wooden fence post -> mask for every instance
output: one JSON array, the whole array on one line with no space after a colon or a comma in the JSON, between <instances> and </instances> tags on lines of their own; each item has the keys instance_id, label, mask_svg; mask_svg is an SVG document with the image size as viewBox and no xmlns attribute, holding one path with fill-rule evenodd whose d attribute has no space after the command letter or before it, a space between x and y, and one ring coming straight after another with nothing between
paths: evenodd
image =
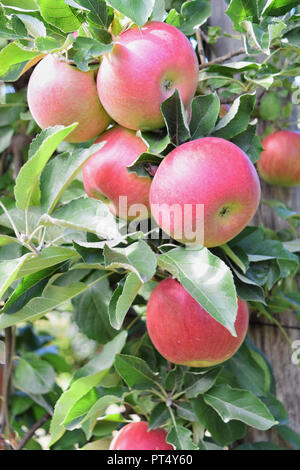
<instances>
[{"instance_id":1,"label":"wooden fence post","mask_svg":"<svg viewBox=\"0 0 300 470\"><path fill-rule=\"evenodd\" d=\"M257 346L263 351L273 367L277 388L277 397L282 401L286 408L290 419L289 424L296 432L300 433L300 367L292 363L292 351L290 346L279 329L263 318L252 318L249 332L252 339ZM300 214L300 188L283 188L272 186L262 182L262 199L275 199L280 200ZM219 26L224 30L229 33L233 32L230 20L225 13L227 6L223 0L211 0L213 11L212 17L210 19L210 25ZM279 314L278 319L285 329L292 341L300 340L300 326L295 316L291 313ZM223 38L212 46L212 56L221 56L230 51L238 50L242 47L240 42L230 38ZM262 206L261 211L262 221L264 226L277 230L284 228L284 222L275 214L273 210L266 206ZM265 440L272 440L279 442L274 431L263 433L256 430L251 430L249 434L250 439L254 441ZM257 216L254 220L255 224L259 223ZM237 58L230 60L239 60Z\"/></svg>"}]
</instances>

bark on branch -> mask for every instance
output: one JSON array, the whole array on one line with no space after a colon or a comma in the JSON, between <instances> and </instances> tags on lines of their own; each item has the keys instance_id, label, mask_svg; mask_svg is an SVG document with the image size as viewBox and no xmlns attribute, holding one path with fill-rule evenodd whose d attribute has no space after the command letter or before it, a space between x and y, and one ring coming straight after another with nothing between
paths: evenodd
<instances>
[{"instance_id":1,"label":"bark on branch","mask_svg":"<svg viewBox=\"0 0 300 470\"><path fill-rule=\"evenodd\" d=\"M232 51L222 56L216 58L212 60L205 63L202 63L199 68L202 69L206 68L212 65L219 64L220 64L236 56L241 55L246 53L245 49L243 48L238 49L240 50Z\"/></svg>"}]
</instances>

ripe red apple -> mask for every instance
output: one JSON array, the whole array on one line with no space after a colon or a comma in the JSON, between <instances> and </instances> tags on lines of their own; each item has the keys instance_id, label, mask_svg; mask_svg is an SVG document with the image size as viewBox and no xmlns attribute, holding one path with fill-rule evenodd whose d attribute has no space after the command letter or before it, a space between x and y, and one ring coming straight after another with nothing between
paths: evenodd
<instances>
[{"instance_id":1,"label":"ripe red apple","mask_svg":"<svg viewBox=\"0 0 300 470\"><path fill-rule=\"evenodd\" d=\"M83 72L51 55L48 55L41 60L34 70L29 80L27 96L28 101L28 105L33 117L40 127L43 129L57 125L62 125L67 126L77 121L79 126L65 139L70 142L84 142L96 137L106 129L111 120L101 104L98 96L95 78L95 71L91 70L87 72Z\"/></svg>"},{"instance_id":2,"label":"ripe red apple","mask_svg":"<svg viewBox=\"0 0 300 470\"><path fill-rule=\"evenodd\" d=\"M88 196L98 199L103 199L103 196L111 201L110 208L114 214L124 219L130 219L135 218L135 205L143 205L144 210L140 218L144 218L149 216L149 193L151 182L151 178L138 176L136 173L129 173L126 167L135 161L141 154L147 150L147 146L141 138L136 135L136 132L119 126L115 126L104 133L96 142L106 142L105 145L88 160L83 167L83 183ZM127 196L127 204L123 205L119 198L123 196Z\"/></svg>"},{"instance_id":3,"label":"ripe red apple","mask_svg":"<svg viewBox=\"0 0 300 470\"><path fill-rule=\"evenodd\" d=\"M125 127L135 130L149 130L164 127L164 121L160 110L162 102L172 95L176 87L180 93L184 106L188 107L196 91L198 80L198 64L197 57L187 37L175 27L162 22L149 22L140 29L135 26L121 34L111 53L104 57L98 73L97 83L99 96L104 107L116 122Z\"/></svg>"},{"instance_id":4,"label":"ripe red apple","mask_svg":"<svg viewBox=\"0 0 300 470\"><path fill-rule=\"evenodd\" d=\"M173 238L184 243L193 243L211 247L222 245L232 239L245 227L255 214L260 200L260 188L259 179L254 166L245 153L234 144L224 139L213 137L206 137L182 144L167 155L158 168L153 179L150 191L150 204L152 214L159 226Z\"/></svg>"},{"instance_id":5,"label":"ripe red apple","mask_svg":"<svg viewBox=\"0 0 300 470\"><path fill-rule=\"evenodd\" d=\"M133 422L124 426L117 434L111 443L110 450L173 450L173 446L167 443L166 440L167 432L163 429L159 428L154 430L148 431L148 425L144 420L139 422Z\"/></svg>"},{"instance_id":6,"label":"ripe red apple","mask_svg":"<svg viewBox=\"0 0 300 470\"><path fill-rule=\"evenodd\" d=\"M294 131L285 130L281 131L277 131L269 135L262 141L263 151L257 165L260 176L268 183L287 187L300 185L300 134Z\"/></svg>"},{"instance_id":7,"label":"ripe red apple","mask_svg":"<svg viewBox=\"0 0 300 470\"><path fill-rule=\"evenodd\" d=\"M146 321L148 333L152 342L161 355L172 363L195 367L209 367L223 362L230 358L240 347L246 335L249 317L247 303L238 298L238 311L235 326L237 337L232 336L230 332L221 324L214 319L184 288L177 280L169 278L160 282L152 292L147 307Z\"/></svg>"}]
</instances>

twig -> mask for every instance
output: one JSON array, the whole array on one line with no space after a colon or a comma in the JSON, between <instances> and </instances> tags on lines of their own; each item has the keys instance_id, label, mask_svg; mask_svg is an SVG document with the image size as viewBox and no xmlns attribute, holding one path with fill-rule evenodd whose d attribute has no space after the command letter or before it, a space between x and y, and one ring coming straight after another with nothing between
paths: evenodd
<instances>
[{"instance_id":1,"label":"twig","mask_svg":"<svg viewBox=\"0 0 300 470\"><path fill-rule=\"evenodd\" d=\"M205 63L201 63L200 67L198 68L202 69L210 66L215 64L219 64L224 62L232 58L233 57L240 55L247 53L246 52L244 48L238 49L240 50L230 52L222 56L216 58L212 60Z\"/></svg>"},{"instance_id":2,"label":"twig","mask_svg":"<svg viewBox=\"0 0 300 470\"><path fill-rule=\"evenodd\" d=\"M198 47L198 51L200 59L200 63L201 63L200 67L204 65L205 63L205 56L202 39L201 35L200 28L197 28L196 31L196 36Z\"/></svg>"},{"instance_id":3,"label":"twig","mask_svg":"<svg viewBox=\"0 0 300 470\"><path fill-rule=\"evenodd\" d=\"M5 329L5 340L6 352L4 372L2 392L2 415L1 424L3 434L6 430L8 435L10 434L10 430L8 408L8 404L9 388L12 370L14 353L15 349L15 331L14 327L10 327Z\"/></svg>"},{"instance_id":4,"label":"twig","mask_svg":"<svg viewBox=\"0 0 300 470\"><path fill-rule=\"evenodd\" d=\"M201 29L200 28L200 33L206 43L209 44L209 38L207 34L206 36L206 33Z\"/></svg>"},{"instance_id":5,"label":"twig","mask_svg":"<svg viewBox=\"0 0 300 470\"><path fill-rule=\"evenodd\" d=\"M3 210L11 225L17 238L19 239L20 237L19 231L17 229L9 213L3 203L0 200L0 206Z\"/></svg>"},{"instance_id":6,"label":"twig","mask_svg":"<svg viewBox=\"0 0 300 470\"><path fill-rule=\"evenodd\" d=\"M34 434L36 430L40 428L50 417L50 415L51 414L47 413L34 424L25 434L18 444L16 450L22 450L23 448L30 439Z\"/></svg>"}]
</instances>

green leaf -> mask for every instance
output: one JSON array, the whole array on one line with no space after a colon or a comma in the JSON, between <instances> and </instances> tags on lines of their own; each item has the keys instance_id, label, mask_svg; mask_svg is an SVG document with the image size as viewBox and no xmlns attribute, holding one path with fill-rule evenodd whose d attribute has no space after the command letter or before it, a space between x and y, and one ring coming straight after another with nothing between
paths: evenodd
<instances>
[{"instance_id":1,"label":"green leaf","mask_svg":"<svg viewBox=\"0 0 300 470\"><path fill-rule=\"evenodd\" d=\"M0 50L0 76L3 80L9 71L11 67L19 63L22 68L24 68L26 62L31 60L40 55L40 51L35 51L22 48L18 42L12 42Z\"/></svg>"},{"instance_id":2,"label":"green leaf","mask_svg":"<svg viewBox=\"0 0 300 470\"><path fill-rule=\"evenodd\" d=\"M282 402L278 400L275 396L270 393L265 397L261 398L264 403L268 408L273 417L274 417L279 424L284 424L288 423L289 419L288 413L287 412Z\"/></svg>"},{"instance_id":3,"label":"green leaf","mask_svg":"<svg viewBox=\"0 0 300 470\"><path fill-rule=\"evenodd\" d=\"M94 429L96 425L101 423L99 416L102 415L105 410L109 405L119 403L122 401L120 397L113 395L107 395L99 398L90 408L87 412L85 416L81 419L82 427L86 435L87 439L90 439L91 435L95 434ZM113 429L118 426L118 423L114 423ZM97 432L98 437L100 433ZM104 432L104 435L108 433ZM104 420L102 423L104 424ZM111 423L108 424L111 425Z\"/></svg>"},{"instance_id":4,"label":"green leaf","mask_svg":"<svg viewBox=\"0 0 300 470\"><path fill-rule=\"evenodd\" d=\"M52 365L52 366L56 372L61 373L71 373L72 371L72 367L70 364L66 362L65 358L61 356L56 353L46 352L47 353L43 354L43 359Z\"/></svg>"},{"instance_id":5,"label":"green leaf","mask_svg":"<svg viewBox=\"0 0 300 470\"><path fill-rule=\"evenodd\" d=\"M210 94L208 95L200 95L194 98L192 102L192 113L191 117L190 126L191 139L196 139L207 136L210 132L215 126L220 110L220 102L216 94Z\"/></svg>"},{"instance_id":6,"label":"green leaf","mask_svg":"<svg viewBox=\"0 0 300 470\"><path fill-rule=\"evenodd\" d=\"M138 241L125 248L110 248L106 245L104 249L105 265L108 269L123 269L135 273L142 283L149 281L155 274L157 263L156 257L146 242L142 240ZM131 280L132 283L133 278Z\"/></svg>"},{"instance_id":7,"label":"green leaf","mask_svg":"<svg viewBox=\"0 0 300 470\"><path fill-rule=\"evenodd\" d=\"M27 303L24 307L14 314L9 314L3 313L0 317L0 329L6 328L8 327L24 321L33 320L39 318L50 311L55 309L61 305L87 290L92 284L86 284L82 282L71 282L66 285L56 285L49 282L43 292L42 296L34 298ZM92 283L96 284L102 279L100 278Z\"/></svg>"},{"instance_id":8,"label":"green leaf","mask_svg":"<svg viewBox=\"0 0 300 470\"><path fill-rule=\"evenodd\" d=\"M54 444L63 434L66 430L62 424L65 419L74 405L94 387L98 385L101 380L107 373L113 364L116 354L120 352L124 346L127 334L126 332L122 332L110 342L106 344L100 354L94 358L91 362L86 364L81 370L77 371L79 378L72 382L71 386L62 394L56 403L52 420L50 426L51 441L50 446Z\"/></svg>"},{"instance_id":9,"label":"green leaf","mask_svg":"<svg viewBox=\"0 0 300 470\"><path fill-rule=\"evenodd\" d=\"M291 444L298 450L300 450L300 435L293 430L289 427L288 426L280 425L281 426L276 426L276 430L282 439Z\"/></svg>"},{"instance_id":10,"label":"green leaf","mask_svg":"<svg viewBox=\"0 0 300 470\"><path fill-rule=\"evenodd\" d=\"M170 417L169 410L165 403L158 403L153 409L150 416L148 424L148 429L149 431L155 429L156 429L166 424Z\"/></svg>"},{"instance_id":11,"label":"green leaf","mask_svg":"<svg viewBox=\"0 0 300 470\"><path fill-rule=\"evenodd\" d=\"M258 7L258 2L250 0L231 0L229 7L225 13L230 17L234 24L235 29L239 31L243 32L243 28L242 28L241 24L244 20L248 20L254 23L258 23L260 14Z\"/></svg>"},{"instance_id":12,"label":"green leaf","mask_svg":"<svg viewBox=\"0 0 300 470\"><path fill-rule=\"evenodd\" d=\"M285 277L295 272L299 264L299 260L298 256L285 249L281 241L275 240L267 239L261 229L260 227L253 230L251 228L245 230L243 237L236 244L243 249L247 254L250 262L255 263L275 259L280 269L280 276Z\"/></svg>"},{"instance_id":13,"label":"green leaf","mask_svg":"<svg viewBox=\"0 0 300 470\"><path fill-rule=\"evenodd\" d=\"M235 62L223 64L214 64L208 67L207 70L208 72L217 73L223 76L232 76L232 77L238 73L240 73L248 71L258 71L260 68L260 64L255 62L241 61L237 61L239 62Z\"/></svg>"},{"instance_id":14,"label":"green leaf","mask_svg":"<svg viewBox=\"0 0 300 470\"><path fill-rule=\"evenodd\" d=\"M73 59L78 68L84 72L89 70L89 63L92 59L97 58L102 55L111 52L113 48L113 43L104 44L99 41L95 39L83 37L77 37L73 44L73 47L76 52L74 55Z\"/></svg>"},{"instance_id":15,"label":"green leaf","mask_svg":"<svg viewBox=\"0 0 300 470\"><path fill-rule=\"evenodd\" d=\"M5 235L0 235L0 247L1 247L14 243L18 242L17 241L17 239L11 236Z\"/></svg>"},{"instance_id":16,"label":"green leaf","mask_svg":"<svg viewBox=\"0 0 300 470\"><path fill-rule=\"evenodd\" d=\"M215 256L207 248L188 249L180 248L176 248L158 257L158 265L170 272L199 303L213 318L223 325L230 331L232 335L236 335L234 326L237 313L237 298L232 274L229 268L222 260Z\"/></svg>"},{"instance_id":17,"label":"green leaf","mask_svg":"<svg viewBox=\"0 0 300 470\"><path fill-rule=\"evenodd\" d=\"M13 293L6 302L2 311L8 313L8 314L15 313L19 310L34 297L40 296L42 294L43 290L50 278L56 271L58 268L58 266L50 267L51 268L42 269L35 273L28 276L23 277L21 281Z\"/></svg>"},{"instance_id":18,"label":"green leaf","mask_svg":"<svg viewBox=\"0 0 300 470\"><path fill-rule=\"evenodd\" d=\"M102 28L107 28L112 20L112 15L110 15L105 0L76 0L77 7L83 7L83 9L89 11L87 17L89 21L93 23L93 24Z\"/></svg>"},{"instance_id":19,"label":"green leaf","mask_svg":"<svg viewBox=\"0 0 300 470\"><path fill-rule=\"evenodd\" d=\"M178 417L188 421L191 422L197 422L198 420L192 408L191 404L188 400L187 402L178 402L175 404L177 415Z\"/></svg>"},{"instance_id":20,"label":"green leaf","mask_svg":"<svg viewBox=\"0 0 300 470\"><path fill-rule=\"evenodd\" d=\"M275 211L278 216L284 220L295 219L300 219L300 214L289 207L283 202L283 201L271 199L273 200L263 200L262 203L270 207ZM295 243L297 244L297 240L296 240L289 242L285 242L284 245L287 243L291 246Z\"/></svg>"},{"instance_id":21,"label":"green leaf","mask_svg":"<svg viewBox=\"0 0 300 470\"><path fill-rule=\"evenodd\" d=\"M31 204L38 205L40 199L39 178L46 164L55 150L62 140L73 131L78 124L73 124L67 127L61 126L56 126L45 130L40 133L31 144L29 152L29 159L22 167L17 177L14 191L17 207L22 210L26 210Z\"/></svg>"},{"instance_id":22,"label":"green leaf","mask_svg":"<svg viewBox=\"0 0 300 470\"><path fill-rule=\"evenodd\" d=\"M265 16L280 16L284 15L288 12L293 8L299 6L299 0L274 0L270 2L267 2L267 7L264 9L263 14Z\"/></svg>"},{"instance_id":23,"label":"green leaf","mask_svg":"<svg viewBox=\"0 0 300 470\"><path fill-rule=\"evenodd\" d=\"M25 111L27 105L22 95L14 93L15 94L6 94L5 97L6 103L0 103L0 127L6 126L13 123L20 118L20 113Z\"/></svg>"},{"instance_id":24,"label":"green leaf","mask_svg":"<svg viewBox=\"0 0 300 470\"><path fill-rule=\"evenodd\" d=\"M35 38L40 37L45 37L47 33L46 28L43 22L33 16L29 15L21 14L17 14L16 17L20 19L25 26L29 34Z\"/></svg>"},{"instance_id":25,"label":"green leaf","mask_svg":"<svg viewBox=\"0 0 300 470\"><path fill-rule=\"evenodd\" d=\"M9 286L17 279L20 271L22 267L27 260L33 256L33 255L29 253L19 258L11 260L7 260L0 262L0 299L6 291Z\"/></svg>"},{"instance_id":26,"label":"green leaf","mask_svg":"<svg viewBox=\"0 0 300 470\"><path fill-rule=\"evenodd\" d=\"M186 35L192 35L195 33L195 29L205 23L207 19L211 16L212 8L209 1L205 0L192 0L184 2L181 8L181 16L182 16L179 29Z\"/></svg>"},{"instance_id":27,"label":"green leaf","mask_svg":"<svg viewBox=\"0 0 300 470\"><path fill-rule=\"evenodd\" d=\"M52 0L36 0L39 6L40 12L45 21L49 23L65 33L70 33L80 28L81 24L79 20L72 11L72 9L66 4L64 0L55 0L54 4Z\"/></svg>"},{"instance_id":28,"label":"green leaf","mask_svg":"<svg viewBox=\"0 0 300 470\"><path fill-rule=\"evenodd\" d=\"M114 366L118 373L130 388L145 388L150 387L155 385L156 381L156 377L145 361L137 357L121 354L116 355Z\"/></svg>"},{"instance_id":29,"label":"green leaf","mask_svg":"<svg viewBox=\"0 0 300 470\"><path fill-rule=\"evenodd\" d=\"M12 126L6 126L0 128L0 153L1 153L10 146L12 137L14 133L14 130Z\"/></svg>"},{"instance_id":30,"label":"green leaf","mask_svg":"<svg viewBox=\"0 0 300 470\"><path fill-rule=\"evenodd\" d=\"M248 285L241 282L237 279L236 278L235 283L238 297L246 301L256 301L266 305L265 297L264 295L264 291L262 287L254 285Z\"/></svg>"},{"instance_id":31,"label":"green leaf","mask_svg":"<svg viewBox=\"0 0 300 470\"><path fill-rule=\"evenodd\" d=\"M177 145L185 141L190 137L190 133L189 128L187 122L187 112L184 108L180 95L177 89L175 89L174 93L167 99L162 103L161 108L162 112L168 132L169 137L171 142Z\"/></svg>"},{"instance_id":32,"label":"green leaf","mask_svg":"<svg viewBox=\"0 0 300 470\"><path fill-rule=\"evenodd\" d=\"M49 36L47 37L37 37L35 41L35 45L37 49L41 52L53 52L59 49L63 46L63 41L56 38L53 38Z\"/></svg>"},{"instance_id":33,"label":"green leaf","mask_svg":"<svg viewBox=\"0 0 300 470\"><path fill-rule=\"evenodd\" d=\"M214 136L224 138L229 140L247 129L251 115L253 111L256 99L255 94L245 94L238 97L234 102L231 107L229 111L218 123L212 133Z\"/></svg>"},{"instance_id":34,"label":"green leaf","mask_svg":"<svg viewBox=\"0 0 300 470\"><path fill-rule=\"evenodd\" d=\"M298 26L299 27L295 27L284 34L284 41L286 41L287 40L289 45L291 45L299 49L300 47L300 38L299 40L300 27ZM296 71L298 76L299 73L299 66Z\"/></svg>"},{"instance_id":35,"label":"green leaf","mask_svg":"<svg viewBox=\"0 0 300 470\"><path fill-rule=\"evenodd\" d=\"M40 220L40 224L47 226L54 226L88 232L96 234L99 237L105 239L117 239L120 237L120 233L118 229L119 224L106 205L102 202L91 198L82 197L77 199L76 199L54 211L52 217L45 213Z\"/></svg>"},{"instance_id":36,"label":"green leaf","mask_svg":"<svg viewBox=\"0 0 300 470\"><path fill-rule=\"evenodd\" d=\"M169 13L165 21L166 21L167 24L170 24L178 28L180 27L181 20L181 16L180 15L175 8L172 8Z\"/></svg>"},{"instance_id":37,"label":"green leaf","mask_svg":"<svg viewBox=\"0 0 300 470\"><path fill-rule=\"evenodd\" d=\"M40 254L36 256L30 256L26 259L26 263L23 264L20 270L17 275L16 279L19 279L23 277L28 276L37 272L44 269L57 265L78 256L75 250L69 248L52 246L44 248Z\"/></svg>"},{"instance_id":38,"label":"green leaf","mask_svg":"<svg viewBox=\"0 0 300 470\"><path fill-rule=\"evenodd\" d=\"M296 252L300 252L300 239L297 239L293 240L286 242L283 243L284 248L289 251L293 253L293 252L298 253Z\"/></svg>"},{"instance_id":39,"label":"green leaf","mask_svg":"<svg viewBox=\"0 0 300 470\"><path fill-rule=\"evenodd\" d=\"M96 144L87 149L80 149L76 150L72 153L64 153L57 156L47 164L42 173L40 182L41 194L41 204L43 212L51 214L66 188L70 185L72 181L80 171L85 162L96 152L102 148L104 144L100 143L101 144Z\"/></svg>"},{"instance_id":40,"label":"green leaf","mask_svg":"<svg viewBox=\"0 0 300 470\"><path fill-rule=\"evenodd\" d=\"M87 451L91 451L108 450L111 442L111 438L104 438L96 440L95 440L84 445L81 449L82 450ZM68 449L67 449L65 450L70 450Z\"/></svg>"},{"instance_id":41,"label":"green leaf","mask_svg":"<svg viewBox=\"0 0 300 470\"><path fill-rule=\"evenodd\" d=\"M226 446L234 443L236 440L241 439L245 436L246 432L246 425L240 421L232 420L226 424L216 411L204 402L203 398L199 398L192 401L192 407L199 421L209 432L214 440L219 444L223 446Z\"/></svg>"},{"instance_id":42,"label":"green leaf","mask_svg":"<svg viewBox=\"0 0 300 470\"><path fill-rule=\"evenodd\" d=\"M84 293L75 298L72 302L74 306L74 319L80 330L82 332L89 338L94 340L101 344L104 344L115 336L117 332L110 325L108 313L108 306L111 295L109 283L107 278L100 281L95 285L86 290ZM94 275L92 275L88 280L92 280ZM102 275L106 274L103 271Z\"/></svg>"},{"instance_id":43,"label":"green leaf","mask_svg":"<svg viewBox=\"0 0 300 470\"><path fill-rule=\"evenodd\" d=\"M151 169L153 168L151 167L158 167L161 162L163 158L161 155L153 154L149 152L145 152L140 155L133 163L127 166L127 171L130 172L135 172L137 175L142 177L145 176L149 177L149 173L146 168Z\"/></svg>"},{"instance_id":44,"label":"green leaf","mask_svg":"<svg viewBox=\"0 0 300 470\"><path fill-rule=\"evenodd\" d=\"M189 429L182 427L184 426L178 425L180 426L173 427L169 432L167 436L166 440L169 444L173 445L175 450L196 450L197 446L193 443L192 438L192 433Z\"/></svg>"},{"instance_id":45,"label":"green leaf","mask_svg":"<svg viewBox=\"0 0 300 470\"><path fill-rule=\"evenodd\" d=\"M86 415L91 407L95 404L98 398L98 394L95 388L92 388L91 390L75 403L64 420L62 424L66 429L71 430L78 428L79 424Z\"/></svg>"},{"instance_id":46,"label":"green leaf","mask_svg":"<svg viewBox=\"0 0 300 470\"><path fill-rule=\"evenodd\" d=\"M236 389L232 388L228 385L219 385L212 387L204 396L205 403L212 407L221 416L222 420L226 423L231 420L236 420L241 421L248 425L261 430L265 430L269 429L276 424L276 422L263 402L251 392L247 390Z\"/></svg>"},{"instance_id":47,"label":"green leaf","mask_svg":"<svg viewBox=\"0 0 300 470\"><path fill-rule=\"evenodd\" d=\"M181 391L185 374L185 371L183 366L175 365L168 373L166 376L165 381L165 386L166 390L170 391L174 389Z\"/></svg>"},{"instance_id":48,"label":"green leaf","mask_svg":"<svg viewBox=\"0 0 300 470\"><path fill-rule=\"evenodd\" d=\"M14 375L14 385L19 389L25 392L25 393L42 394L48 393L52 388L55 382L55 375L53 367L47 362L32 355L19 358Z\"/></svg>"},{"instance_id":49,"label":"green leaf","mask_svg":"<svg viewBox=\"0 0 300 470\"><path fill-rule=\"evenodd\" d=\"M138 136L140 135L142 139L148 147L147 151L148 153L157 155L161 153L167 148L170 143L170 140L168 134L167 134L165 129L160 129L156 131L144 131L139 133L139 130L137 134Z\"/></svg>"},{"instance_id":50,"label":"green leaf","mask_svg":"<svg viewBox=\"0 0 300 470\"><path fill-rule=\"evenodd\" d=\"M271 376L268 364L263 359L259 354L252 349L251 350L245 342L243 344L237 353L230 359L226 365L233 373L235 375L238 385L250 391L259 396L264 396L270 391L271 381Z\"/></svg>"},{"instance_id":51,"label":"green leaf","mask_svg":"<svg viewBox=\"0 0 300 470\"><path fill-rule=\"evenodd\" d=\"M250 124L246 130L230 140L242 149L250 159L252 163L256 163L259 159L261 154L262 148L261 142L260 138L256 134L256 125L252 125Z\"/></svg>"},{"instance_id":52,"label":"green leaf","mask_svg":"<svg viewBox=\"0 0 300 470\"><path fill-rule=\"evenodd\" d=\"M35 0L1 0L1 3L5 6L9 7L11 9L22 11L38 11L38 7Z\"/></svg>"},{"instance_id":53,"label":"green leaf","mask_svg":"<svg viewBox=\"0 0 300 470\"><path fill-rule=\"evenodd\" d=\"M110 322L113 327L118 330L120 329L123 323L125 317L129 309L140 289L142 285L140 278L136 274L132 272L126 276L124 284L119 283L112 296L109 305L109 316Z\"/></svg>"},{"instance_id":54,"label":"green leaf","mask_svg":"<svg viewBox=\"0 0 300 470\"><path fill-rule=\"evenodd\" d=\"M151 14L153 10L155 0L107 0L107 4L114 8L122 14L129 18L140 27L144 25L147 21Z\"/></svg>"},{"instance_id":55,"label":"green leaf","mask_svg":"<svg viewBox=\"0 0 300 470\"><path fill-rule=\"evenodd\" d=\"M164 21L167 16L167 13L165 9L165 0L155 0L154 6L151 18L152 21Z\"/></svg>"},{"instance_id":56,"label":"green leaf","mask_svg":"<svg viewBox=\"0 0 300 470\"><path fill-rule=\"evenodd\" d=\"M198 395L206 393L215 383L222 369L222 368L218 367L211 370L210 370L206 373L200 375L200 378L196 380L194 384L187 388L185 391L186 396L188 399L197 397Z\"/></svg>"}]
</instances>

